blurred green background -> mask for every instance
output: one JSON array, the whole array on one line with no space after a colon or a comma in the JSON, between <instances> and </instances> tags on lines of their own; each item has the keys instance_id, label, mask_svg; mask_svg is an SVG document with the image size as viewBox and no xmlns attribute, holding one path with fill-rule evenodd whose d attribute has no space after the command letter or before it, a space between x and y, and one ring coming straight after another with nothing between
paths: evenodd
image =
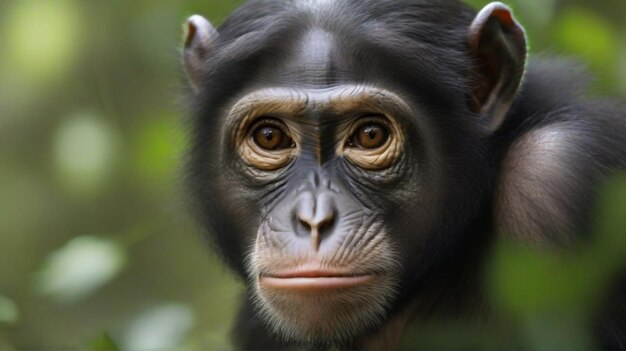
<instances>
[{"instance_id":1,"label":"blurred green background","mask_svg":"<svg viewBox=\"0 0 626 351\"><path fill-rule=\"evenodd\" d=\"M242 287L206 249L180 198L180 154L185 138L181 131L182 110L178 95L183 81L178 59L183 19L198 12L218 25L240 1L151 1L5 0L0 2L0 257L0 349L110 349L114 346L128 350L230 350L227 335ZM519 331L503 331L503 338L513 337L529 349L549 349L548 345L562 345L566 338L573 348L589 347L586 334L578 332L601 287L623 261L626 227L623 221L626 195L623 181L616 181L601 205L597 228L600 239L590 249L573 258L564 254L540 258L520 248L503 246L496 256L499 268L493 272L494 299L519 317ZM599 77L595 93L626 97L626 0L518 0L509 2L528 31L532 52L546 51L580 57ZM430 349L469 349L496 345L502 340L460 327L445 325L415 332ZM471 1L477 8L488 1ZM445 336L454 333L456 342Z\"/></svg>"}]
</instances>

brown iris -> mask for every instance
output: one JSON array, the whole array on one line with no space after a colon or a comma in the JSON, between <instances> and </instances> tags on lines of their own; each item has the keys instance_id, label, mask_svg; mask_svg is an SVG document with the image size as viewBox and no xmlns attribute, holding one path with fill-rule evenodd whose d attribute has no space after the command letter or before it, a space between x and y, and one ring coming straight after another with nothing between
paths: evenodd
<instances>
[{"instance_id":1,"label":"brown iris","mask_svg":"<svg viewBox=\"0 0 626 351\"><path fill-rule=\"evenodd\" d=\"M387 128L380 124L376 123L367 123L360 126L355 132L351 138L349 142L350 146L356 147L362 149L375 149L379 148L384 145L387 141L389 137L389 132Z\"/></svg>"},{"instance_id":2,"label":"brown iris","mask_svg":"<svg viewBox=\"0 0 626 351\"><path fill-rule=\"evenodd\" d=\"M268 122L269 123L263 123L257 126L252 133L252 138L257 145L263 149L271 151L289 148L293 146L293 142L286 134L281 127Z\"/></svg>"}]
</instances>

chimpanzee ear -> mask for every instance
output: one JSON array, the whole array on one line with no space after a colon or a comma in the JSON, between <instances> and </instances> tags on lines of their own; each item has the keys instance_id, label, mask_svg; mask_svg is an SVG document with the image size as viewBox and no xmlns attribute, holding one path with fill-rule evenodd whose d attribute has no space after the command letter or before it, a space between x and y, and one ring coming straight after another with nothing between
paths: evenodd
<instances>
[{"instance_id":1,"label":"chimpanzee ear","mask_svg":"<svg viewBox=\"0 0 626 351\"><path fill-rule=\"evenodd\" d=\"M211 53L215 42L218 36L217 30L212 26L210 22L203 17L198 15L193 15L187 20L186 25L184 39L183 60L186 72L191 85L195 91L199 91L203 70L203 65L206 59Z\"/></svg>"},{"instance_id":2,"label":"chimpanzee ear","mask_svg":"<svg viewBox=\"0 0 626 351\"><path fill-rule=\"evenodd\" d=\"M474 60L473 70L479 81L473 83L470 93L470 107L473 111L488 115L490 119L489 130L493 131L497 130L504 120L516 95L524 74L527 52L526 36L523 28L514 18L509 8L504 4L497 2L492 2L482 9L472 23L469 33L469 47Z\"/></svg>"}]
</instances>

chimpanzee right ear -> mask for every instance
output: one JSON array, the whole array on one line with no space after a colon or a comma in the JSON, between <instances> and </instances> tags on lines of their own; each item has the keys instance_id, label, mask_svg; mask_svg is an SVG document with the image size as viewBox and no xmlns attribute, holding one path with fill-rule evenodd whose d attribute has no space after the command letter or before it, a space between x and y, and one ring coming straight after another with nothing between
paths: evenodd
<instances>
[{"instance_id":1,"label":"chimpanzee right ear","mask_svg":"<svg viewBox=\"0 0 626 351\"><path fill-rule=\"evenodd\" d=\"M183 61L187 76L194 91L199 91L203 72L203 67L206 59L211 53L218 36L218 32L207 19L199 15L193 15L187 21L185 30L183 56Z\"/></svg>"},{"instance_id":2,"label":"chimpanzee right ear","mask_svg":"<svg viewBox=\"0 0 626 351\"><path fill-rule=\"evenodd\" d=\"M474 112L483 113L489 117L489 131L494 131L498 129L504 120L521 84L525 69L527 50L526 36L523 28L515 19L507 6L498 2L492 2L484 7L475 18L469 30L469 47L473 60L473 70L479 81L474 81L470 91L469 105Z\"/></svg>"}]
</instances>

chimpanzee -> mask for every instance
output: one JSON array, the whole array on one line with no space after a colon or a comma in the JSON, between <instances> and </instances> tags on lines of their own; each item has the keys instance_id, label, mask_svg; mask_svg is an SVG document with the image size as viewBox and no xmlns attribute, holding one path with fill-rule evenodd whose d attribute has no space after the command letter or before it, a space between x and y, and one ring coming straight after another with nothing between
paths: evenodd
<instances>
[{"instance_id":1,"label":"chimpanzee","mask_svg":"<svg viewBox=\"0 0 626 351\"><path fill-rule=\"evenodd\" d=\"M569 61L546 58L527 60L526 34L507 6L494 2L477 12L456 0L251 0L238 9L218 29L196 14L188 19L182 60L190 82L188 94L192 111L186 181L198 216L225 262L248 281L249 292L234 330L236 349L393 349L406 326L413 320L446 316L460 320L489 320L499 313L490 308L483 290L483 264L495 239L505 238L539 249L574 246L589 234L590 212L599 188L611 173L626 169L626 108L621 103L584 99L587 78L584 70ZM597 323L598 342L608 349L626 347L626 306L618 301L612 315Z\"/></svg>"}]
</instances>

